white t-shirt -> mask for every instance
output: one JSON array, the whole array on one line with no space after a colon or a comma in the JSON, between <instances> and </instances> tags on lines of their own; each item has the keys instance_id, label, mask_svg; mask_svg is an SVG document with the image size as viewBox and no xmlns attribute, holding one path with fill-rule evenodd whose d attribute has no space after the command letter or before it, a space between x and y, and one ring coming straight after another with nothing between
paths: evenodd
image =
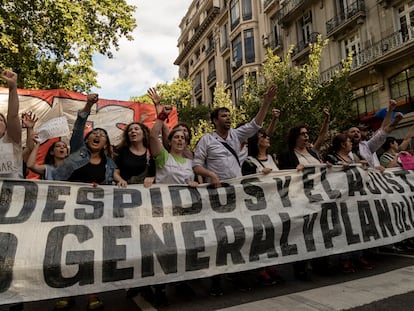
<instances>
[{"instance_id":1,"label":"white t-shirt","mask_svg":"<svg viewBox=\"0 0 414 311\"><path fill-rule=\"evenodd\" d=\"M256 165L256 173L261 173L263 170L263 168L271 168L273 172L274 171L278 171L279 169L276 165L271 155L269 154L267 154L267 158L265 161L256 159L255 157L248 156L247 159L249 161Z\"/></svg>"},{"instance_id":2,"label":"white t-shirt","mask_svg":"<svg viewBox=\"0 0 414 311\"><path fill-rule=\"evenodd\" d=\"M182 157L175 157L169 153L164 147L160 154L155 157L156 171L156 183L167 184L187 184L192 181L194 181L194 173L192 167L192 160Z\"/></svg>"},{"instance_id":3,"label":"white t-shirt","mask_svg":"<svg viewBox=\"0 0 414 311\"><path fill-rule=\"evenodd\" d=\"M23 172L23 166L22 149L21 145L14 142L9 138L6 132L2 138L0 138L0 145L1 150L0 157L0 178L17 178L24 179Z\"/></svg>"}]
</instances>

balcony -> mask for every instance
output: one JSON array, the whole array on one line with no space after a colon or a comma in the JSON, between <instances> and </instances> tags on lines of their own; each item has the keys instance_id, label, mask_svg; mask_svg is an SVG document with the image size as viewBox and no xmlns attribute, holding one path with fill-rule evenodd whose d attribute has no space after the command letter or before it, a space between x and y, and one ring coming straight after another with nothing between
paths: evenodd
<instances>
[{"instance_id":1,"label":"balcony","mask_svg":"<svg viewBox=\"0 0 414 311\"><path fill-rule=\"evenodd\" d=\"M276 0L265 0L263 5L264 11L265 12L266 12L276 5Z\"/></svg>"},{"instance_id":2,"label":"balcony","mask_svg":"<svg viewBox=\"0 0 414 311\"><path fill-rule=\"evenodd\" d=\"M315 43L316 43L320 34L321 33L316 32L312 32L310 35L309 40L307 41L302 40L298 42L298 43L294 48L291 57L292 57L292 61L296 60L308 54L310 49L308 44Z\"/></svg>"},{"instance_id":3,"label":"balcony","mask_svg":"<svg viewBox=\"0 0 414 311\"><path fill-rule=\"evenodd\" d=\"M326 22L326 31L328 37L336 37L345 33L347 29L351 29L355 27L356 24L363 24L366 15L365 0L357 0L348 6L344 12L342 12L338 15Z\"/></svg>"},{"instance_id":4,"label":"balcony","mask_svg":"<svg viewBox=\"0 0 414 311\"><path fill-rule=\"evenodd\" d=\"M214 81L215 81L216 77L216 70L214 70L210 72L207 77L207 81L209 84Z\"/></svg>"},{"instance_id":5,"label":"balcony","mask_svg":"<svg viewBox=\"0 0 414 311\"><path fill-rule=\"evenodd\" d=\"M302 15L306 8L309 8L313 2L317 1L315 0L306 0L308 1L302 0L290 0L283 2L286 4L280 9L279 14L279 24L283 27L288 27L291 21L298 17L298 16Z\"/></svg>"},{"instance_id":6,"label":"balcony","mask_svg":"<svg viewBox=\"0 0 414 311\"><path fill-rule=\"evenodd\" d=\"M276 36L272 34L269 41L269 47L274 51L283 48L283 41L281 37L280 36Z\"/></svg>"},{"instance_id":7,"label":"balcony","mask_svg":"<svg viewBox=\"0 0 414 311\"><path fill-rule=\"evenodd\" d=\"M205 50L205 56L207 57L215 51L215 46L216 45L212 44Z\"/></svg>"},{"instance_id":8,"label":"balcony","mask_svg":"<svg viewBox=\"0 0 414 311\"><path fill-rule=\"evenodd\" d=\"M370 46L353 56L353 60L351 66L351 76L367 68L380 67L384 64L388 64L395 59L402 59L411 55L414 48L414 30L410 29L405 32L398 31L389 36L382 39L374 43ZM342 64L338 64L321 73L320 78L321 82L327 81L335 75L335 71L341 68Z\"/></svg>"},{"instance_id":9,"label":"balcony","mask_svg":"<svg viewBox=\"0 0 414 311\"><path fill-rule=\"evenodd\" d=\"M221 44L220 48L220 52L223 53L228 49L229 49L230 45L228 40L227 40Z\"/></svg>"},{"instance_id":10,"label":"balcony","mask_svg":"<svg viewBox=\"0 0 414 311\"><path fill-rule=\"evenodd\" d=\"M202 89L202 87L201 83L197 85L194 89L194 95L199 95L197 94L201 93Z\"/></svg>"}]
</instances>

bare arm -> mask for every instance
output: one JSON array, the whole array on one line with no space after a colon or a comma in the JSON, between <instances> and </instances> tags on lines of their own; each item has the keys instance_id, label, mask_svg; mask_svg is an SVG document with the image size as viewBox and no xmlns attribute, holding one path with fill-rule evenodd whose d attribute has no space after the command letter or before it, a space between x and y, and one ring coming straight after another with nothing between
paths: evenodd
<instances>
[{"instance_id":1,"label":"bare arm","mask_svg":"<svg viewBox=\"0 0 414 311\"><path fill-rule=\"evenodd\" d=\"M386 115L381 125L381 128L385 128L390 122L392 114L392 113L395 109L397 105L395 100L391 99L390 98L389 104Z\"/></svg>"},{"instance_id":2,"label":"bare arm","mask_svg":"<svg viewBox=\"0 0 414 311\"><path fill-rule=\"evenodd\" d=\"M399 149L402 151L407 150L408 147L410 143L412 138L414 135L414 125L412 125L404 138L404 139L400 145L399 144Z\"/></svg>"},{"instance_id":3,"label":"bare arm","mask_svg":"<svg viewBox=\"0 0 414 311\"><path fill-rule=\"evenodd\" d=\"M204 167L200 165L197 165L193 167L193 169L196 175L200 176L209 177L210 179L211 184L213 184L217 189L217 187L221 187L221 183L217 175L213 171L209 170Z\"/></svg>"},{"instance_id":4,"label":"bare arm","mask_svg":"<svg viewBox=\"0 0 414 311\"><path fill-rule=\"evenodd\" d=\"M323 109L324 116L324 120L320 131L316 141L314 145L315 151L316 149L319 153L321 147L324 142L328 132L330 119L330 113L328 109L326 108Z\"/></svg>"},{"instance_id":5,"label":"bare arm","mask_svg":"<svg viewBox=\"0 0 414 311\"><path fill-rule=\"evenodd\" d=\"M273 109L272 110L272 118L271 122L267 128L266 130L266 134L270 137L274 134L276 128L277 122L278 124L280 114L280 110L275 108Z\"/></svg>"},{"instance_id":6,"label":"bare arm","mask_svg":"<svg viewBox=\"0 0 414 311\"><path fill-rule=\"evenodd\" d=\"M158 117L158 115L162 110L163 108L161 104L162 98L157 92L155 88L149 88L147 91L148 96L150 97L154 104L155 105L156 117ZM163 122L162 131L162 142L164 147L168 150L168 141L169 129L167 125Z\"/></svg>"},{"instance_id":7,"label":"bare arm","mask_svg":"<svg viewBox=\"0 0 414 311\"><path fill-rule=\"evenodd\" d=\"M26 128L26 145L22 155L24 163L28 161L27 160L30 154L34 147L34 140L32 139L34 134L34 127L39 118L36 118L36 115L31 112L29 112L23 116L22 121L24 125Z\"/></svg>"},{"instance_id":8,"label":"bare arm","mask_svg":"<svg viewBox=\"0 0 414 311\"><path fill-rule=\"evenodd\" d=\"M255 117L255 123L261 126L272 102L277 93L277 88L275 85L271 85L268 89L264 95L263 100L263 102L258 112Z\"/></svg>"},{"instance_id":9,"label":"bare arm","mask_svg":"<svg viewBox=\"0 0 414 311\"><path fill-rule=\"evenodd\" d=\"M19 115L19 101L17 91L17 74L9 70L4 70L1 74L1 76L7 83L9 90L8 104L7 121L7 135L16 143L21 144L21 138L22 130Z\"/></svg>"},{"instance_id":10,"label":"bare arm","mask_svg":"<svg viewBox=\"0 0 414 311\"><path fill-rule=\"evenodd\" d=\"M36 164L36 160L38 152L39 147L39 143L37 140L38 137L37 134L34 134L31 139L33 143L33 147L29 155L26 163L28 168L34 172L41 175L44 175L46 170L46 166L43 164Z\"/></svg>"},{"instance_id":11,"label":"bare arm","mask_svg":"<svg viewBox=\"0 0 414 311\"><path fill-rule=\"evenodd\" d=\"M163 145L158 138L160 132L163 126L164 122L168 117L172 110L171 107L165 107L164 106L163 111L158 114L157 119L150 132L150 148L152 155L156 157L157 156L161 153L163 146Z\"/></svg>"}]
</instances>

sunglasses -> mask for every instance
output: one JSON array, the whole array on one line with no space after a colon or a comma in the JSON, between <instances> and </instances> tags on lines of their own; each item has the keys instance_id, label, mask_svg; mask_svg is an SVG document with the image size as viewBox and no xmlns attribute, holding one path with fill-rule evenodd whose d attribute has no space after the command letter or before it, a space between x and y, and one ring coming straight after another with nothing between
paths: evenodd
<instances>
[{"instance_id":1,"label":"sunglasses","mask_svg":"<svg viewBox=\"0 0 414 311\"><path fill-rule=\"evenodd\" d=\"M270 136L263 132L260 132L258 133L262 135L258 137L260 138L260 137L264 139L265 139L269 137L270 137Z\"/></svg>"}]
</instances>

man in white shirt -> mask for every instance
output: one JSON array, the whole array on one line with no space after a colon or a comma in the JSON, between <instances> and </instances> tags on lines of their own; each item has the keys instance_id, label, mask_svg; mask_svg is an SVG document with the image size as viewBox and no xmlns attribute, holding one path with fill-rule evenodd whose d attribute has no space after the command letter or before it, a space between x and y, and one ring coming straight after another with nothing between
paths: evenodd
<instances>
[{"instance_id":1,"label":"man in white shirt","mask_svg":"<svg viewBox=\"0 0 414 311\"><path fill-rule=\"evenodd\" d=\"M277 91L276 86L272 85L268 89L264 95L263 102L257 114L253 120L235 129L231 128L231 115L229 109L223 107L214 109L211 114L211 120L215 127L215 132L206 134L201 138L196 147L193 162L193 168L196 174L206 177L208 182L219 188L222 180L238 177L242 176L240 159L241 143L255 134L261 127L272 101L276 95Z\"/></svg>"}]
</instances>

